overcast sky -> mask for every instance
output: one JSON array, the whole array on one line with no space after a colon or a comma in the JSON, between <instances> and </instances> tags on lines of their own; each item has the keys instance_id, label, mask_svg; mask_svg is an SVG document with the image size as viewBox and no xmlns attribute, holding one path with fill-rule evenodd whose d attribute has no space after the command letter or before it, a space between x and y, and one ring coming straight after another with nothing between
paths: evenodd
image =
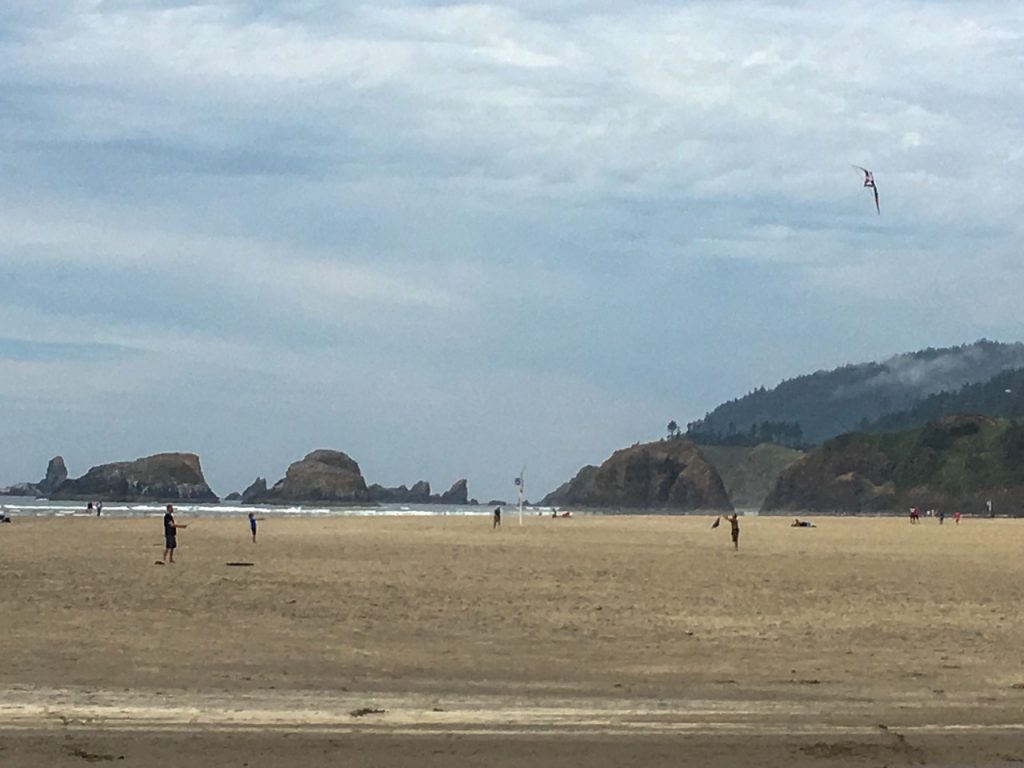
<instances>
[{"instance_id":1,"label":"overcast sky","mask_svg":"<svg viewBox=\"0 0 1024 768\"><path fill-rule=\"evenodd\" d=\"M528 497L538 498L580 469L635 441L659 437L670 418L683 425L724 400L802 373L924 347L1024 337L1022 228L1024 224L1024 5L1004 2L638 2L525 0L501 4L112 0L5 0L0 6L0 483L40 479L50 456L61 452L76 477L93 465L168 450L197 451L216 493L240 490L259 474L275 482L290 463L316 447L343 449L359 462L367 481L393 485L427 479L437 491L463 476L478 499L514 498L513 477L526 465ZM873 169L881 196L881 217L850 163Z\"/></svg>"}]
</instances>

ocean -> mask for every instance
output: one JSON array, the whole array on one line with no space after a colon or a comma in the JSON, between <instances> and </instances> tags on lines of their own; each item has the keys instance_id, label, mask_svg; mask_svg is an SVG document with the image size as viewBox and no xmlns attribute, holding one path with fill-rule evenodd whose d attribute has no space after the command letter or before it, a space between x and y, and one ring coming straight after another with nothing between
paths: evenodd
<instances>
[{"instance_id":1,"label":"ocean","mask_svg":"<svg viewBox=\"0 0 1024 768\"><path fill-rule=\"evenodd\" d=\"M471 506L426 504L422 505L395 504L342 506L332 506L317 504L275 505L243 505L233 502L216 504L183 502L174 504L175 513L185 516L216 517L247 516L252 511L263 517L339 516L386 517L404 516L491 515L494 507L481 505ZM24 517L82 517L95 516L95 511L89 513L86 501L53 501L28 497L0 496L0 510L13 518ZM101 516L122 518L163 516L166 504L153 502L104 502ZM523 515L550 514L550 509L524 507ZM502 507L503 513L510 516L518 513L517 508L511 505Z\"/></svg>"}]
</instances>

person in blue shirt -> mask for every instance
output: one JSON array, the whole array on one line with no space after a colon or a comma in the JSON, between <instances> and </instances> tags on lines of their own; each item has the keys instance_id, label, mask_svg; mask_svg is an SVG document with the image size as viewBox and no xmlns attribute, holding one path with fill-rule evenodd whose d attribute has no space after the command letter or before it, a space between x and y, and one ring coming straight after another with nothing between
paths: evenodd
<instances>
[{"instance_id":1,"label":"person in blue shirt","mask_svg":"<svg viewBox=\"0 0 1024 768\"><path fill-rule=\"evenodd\" d=\"M257 534L257 521L264 518L257 518L253 512L249 512L248 517L251 533L252 538L252 542L255 543Z\"/></svg>"}]
</instances>

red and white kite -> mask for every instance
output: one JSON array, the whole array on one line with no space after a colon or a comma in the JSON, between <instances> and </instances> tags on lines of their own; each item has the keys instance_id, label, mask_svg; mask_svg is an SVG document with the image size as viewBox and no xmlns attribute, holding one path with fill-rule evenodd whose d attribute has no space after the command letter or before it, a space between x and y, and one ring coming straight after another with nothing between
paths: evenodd
<instances>
[{"instance_id":1,"label":"red and white kite","mask_svg":"<svg viewBox=\"0 0 1024 768\"><path fill-rule=\"evenodd\" d=\"M869 170L860 166L853 165L853 167L863 172L864 176L864 180L863 187L872 189L874 195L874 199L876 207L876 211L880 216L879 195L878 190L874 180L873 173Z\"/></svg>"}]
</instances>

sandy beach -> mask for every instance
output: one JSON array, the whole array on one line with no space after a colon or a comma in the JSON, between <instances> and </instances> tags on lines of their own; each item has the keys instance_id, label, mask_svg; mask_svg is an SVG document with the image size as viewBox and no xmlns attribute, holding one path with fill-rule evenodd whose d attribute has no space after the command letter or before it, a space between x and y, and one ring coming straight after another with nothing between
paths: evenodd
<instances>
[{"instance_id":1,"label":"sandy beach","mask_svg":"<svg viewBox=\"0 0 1024 768\"><path fill-rule=\"evenodd\" d=\"M399 765L1024 765L1024 556L1024 521L966 519L958 526L929 519L914 527L902 519L818 518L816 529L791 529L789 518L743 518L740 552L733 552L726 526L712 531L709 517L583 516L568 520L510 515L499 532L484 518L268 518L253 545L245 520L184 519L176 565L155 565L163 551L160 519L21 519L0 528L0 766L73 765L111 760L124 765Z\"/></svg>"}]
</instances>

